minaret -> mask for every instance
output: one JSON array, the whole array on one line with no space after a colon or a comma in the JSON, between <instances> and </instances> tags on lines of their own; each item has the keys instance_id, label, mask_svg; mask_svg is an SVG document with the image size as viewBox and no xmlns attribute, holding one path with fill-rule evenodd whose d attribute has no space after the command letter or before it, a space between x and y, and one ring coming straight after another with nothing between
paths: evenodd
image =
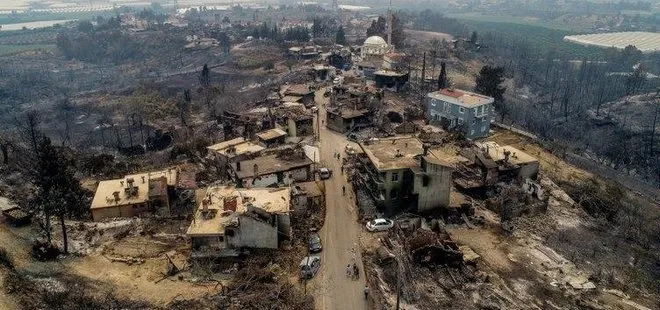
<instances>
[{"instance_id":1,"label":"minaret","mask_svg":"<svg viewBox=\"0 0 660 310\"><path fill-rule=\"evenodd\" d=\"M387 41L388 45L392 46L392 40L391 42L392 36L392 30L393 24L392 26L393 20L393 14L391 10L391 6L392 2L391 0L389 1L388 14L388 24L387 37Z\"/></svg>"}]
</instances>

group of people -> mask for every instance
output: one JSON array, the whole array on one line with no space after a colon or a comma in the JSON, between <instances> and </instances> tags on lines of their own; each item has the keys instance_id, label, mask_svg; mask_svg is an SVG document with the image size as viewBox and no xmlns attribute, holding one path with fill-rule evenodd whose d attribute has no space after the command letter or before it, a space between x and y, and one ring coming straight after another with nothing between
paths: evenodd
<instances>
[{"instance_id":1,"label":"group of people","mask_svg":"<svg viewBox=\"0 0 660 310\"><path fill-rule=\"evenodd\" d=\"M359 278L359 269L356 263L352 263L354 264L348 264L346 268L346 272L347 276L354 280L360 279Z\"/></svg>"}]
</instances>

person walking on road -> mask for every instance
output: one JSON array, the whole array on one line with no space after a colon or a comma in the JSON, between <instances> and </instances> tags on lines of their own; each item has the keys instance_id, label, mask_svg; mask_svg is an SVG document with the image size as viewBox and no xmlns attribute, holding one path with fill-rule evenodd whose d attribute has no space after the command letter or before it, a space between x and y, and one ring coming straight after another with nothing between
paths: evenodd
<instances>
[{"instance_id":1,"label":"person walking on road","mask_svg":"<svg viewBox=\"0 0 660 310\"><path fill-rule=\"evenodd\" d=\"M367 285L365 285L364 289L364 293L365 299L368 299L369 289Z\"/></svg>"},{"instance_id":2,"label":"person walking on road","mask_svg":"<svg viewBox=\"0 0 660 310\"><path fill-rule=\"evenodd\" d=\"M345 186L343 184L342 186L342 195L345 196L346 190Z\"/></svg>"},{"instance_id":3,"label":"person walking on road","mask_svg":"<svg viewBox=\"0 0 660 310\"><path fill-rule=\"evenodd\" d=\"M346 274L348 277L352 277L352 269L350 264L348 264L346 268Z\"/></svg>"}]
</instances>

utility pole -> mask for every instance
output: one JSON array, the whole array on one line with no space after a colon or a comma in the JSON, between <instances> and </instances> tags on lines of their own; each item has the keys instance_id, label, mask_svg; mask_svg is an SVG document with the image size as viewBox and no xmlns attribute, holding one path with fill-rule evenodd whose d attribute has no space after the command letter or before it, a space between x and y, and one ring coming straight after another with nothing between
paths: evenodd
<instances>
[{"instance_id":1,"label":"utility pole","mask_svg":"<svg viewBox=\"0 0 660 310\"><path fill-rule=\"evenodd\" d=\"M425 79L426 59L426 52L424 52L423 55L423 59L421 76L420 87L420 102L422 102L424 98L425 83Z\"/></svg>"}]
</instances>

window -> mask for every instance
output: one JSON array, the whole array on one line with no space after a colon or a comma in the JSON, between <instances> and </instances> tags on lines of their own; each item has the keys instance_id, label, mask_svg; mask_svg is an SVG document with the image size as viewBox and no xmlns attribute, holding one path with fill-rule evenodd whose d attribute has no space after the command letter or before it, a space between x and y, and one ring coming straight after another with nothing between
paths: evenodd
<instances>
[{"instance_id":1,"label":"window","mask_svg":"<svg viewBox=\"0 0 660 310\"><path fill-rule=\"evenodd\" d=\"M397 199L398 197L398 191L396 189L392 189L391 191L390 189L390 198L393 199Z\"/></svg>"},{"instance_id":2,"label":"window","mask_svg":"<svg viewBox=\"0 0 660 310\"><path fill-rule=\"evenodd\" d=\"M483 125L481 129L482 133L483 132L487 131L487 126L485 125Z\"/></svg>"},{"instance_id":3,"label":"window","mask_svg":"<svg viewBox=\"0 0 660 310\"><path fill-rule=\"evenodd\" d=\"M464 112L465 114L465 108L463 107L459 107L459 113L463 114Z\"/></svg>"},{"instance_id":4,"label":"window","mask_svg":"<svg viewBox=\"0 0 660 310\"><path fill-rule=\"evenodd\" d=\"M483 106L479 106L477 109L477 115L480 115L484 113L484 106L482 105Z\"/></svg>"},{"instance_id":5,"label":"window","mask_svg":"<svg viewBox=\"0 0 660 310\"><path fill-rule=\"evenodd\" d=\"M475 130L473 128L470 132L470 135L474 135L475 134Z\"/></svg>"},{"instance_id":6,"label":"window","mask_svg":"<svg viewBox=\"0 0 660 310\"><path fill-rule=\"evenodd\" d=\"M392 174L391 181L395 182L399 180L399 177L398 172L393 172Z\"/></svg>"},{"instance_id":7,"label":"window","mask_svg":"<svg viewBox=\"0 0 660 310\"><path fill-rule=\"evenodd\" d=\"M476 124L477 120L478 119L474 118L473 117L472 122L473 125Z\"/></svg>"}]
</instances>

